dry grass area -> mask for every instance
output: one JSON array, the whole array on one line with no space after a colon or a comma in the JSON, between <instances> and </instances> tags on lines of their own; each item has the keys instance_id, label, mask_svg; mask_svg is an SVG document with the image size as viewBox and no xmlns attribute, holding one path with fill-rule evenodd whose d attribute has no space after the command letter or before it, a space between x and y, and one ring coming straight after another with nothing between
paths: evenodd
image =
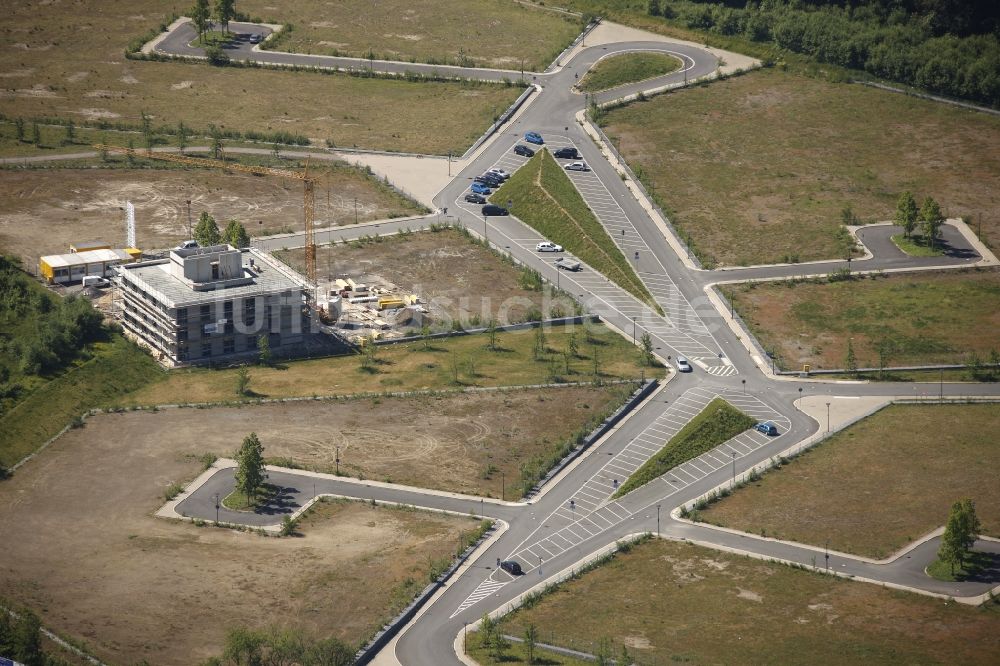
<instances>
[{"instance_id":1,"label":"dry grass area","mask_svg":"<svg viewBox=\"0 0 1000 666\"><path fill-rule=\"evenodd\" d=\"M890 220L900 190L911 189L919 199L932 195L950 217L971 215L974 229L981 220L984 239L992 245L1000 245L1000 191L994 185L1000 177L1000 118L856 85L835 84L773 70L765 70L635 104L608 113L606 128L633 167L641 168L684 236L689 235L704 260L726 264L762 264L793 258L802 261L840 257L837 232L845 205L865 220Z\"/></svg>"},{"instance_id":2,"label":"dry grass area","mask_svg":"<svg viewBox=\"0 0 1000 666\"><path fill-rule=\"evenodd\" d=\"M457 319L467 325L485 325L492 316L501 324L524 321L529 311L536 311L546 316L569 316L575 313L574 302L566 296L554 297L550 290L541 290L542 283L529 280L523 269L503 259L457 229L380 237L375 241L345 243L317 247L317 268L330 279L346 276L369 285L395 285L400 293L417 294L430 312L429 325L433 328L451 329L451 323ZM300 272L304 272L304 248L277 252L276 256Z\"/></svg>"},{"instance_id":3,"label":"dry grass area","mask_svg":"<svg viewBox=\"0 0 1000 666\"><path fill-rule=\"evenodd\" d=\"M250 367L251 389L257 398L307 397L424 390L444 390L465 387L523 386L562 380L591 381L594 377L594 354L598 356L599 372L603 380L637 379L644 369L648 377L663 376L663 368L643 368L638 350L628 341L601 325L589 324L590 342L583 326L552 327L545 330L547 352L535 360L533 353L535 333L531 330L502 333L497 336L497 351L487 351L488 338L484 333L378 347L374 369L361 368L361 355L352 355L290 362L273 367ZM120 404L127 406L236 401L237 369L195 369L173 370L165 378L121 399ZM567 373L563 354L568 348L571 334L578 339L578 356L570 359Z\"/></svg>"},{"instance_id":4,"label":"dry grass area","mask_svg":"<svg viewBox=\"0 0 1000 666\"><path fill-rule=\"evenodd\" d=\"M517 612L504 621L506 632L520 637L529 623L537 625L541 640L590 652L603 636L613 641L612 655L617 658L623 643L640 664L666 664L676 661L702 664L759 663L788 664L929 663L995 664L1000 656L1000 605L976 608L799 570L687 544L654 540L636 547L599 568L561 586L530 609Z\"/></svg>"},{"instance_id":5,"label":"dry grass area","mask_svg":"<svg viewBox=\"0 0 1000 666\"><path fill-rule=\"evenodd\" d=\"M967 497L974 499L985 535L1000 536L1000 489L996 482L996 471L1000 466L1000 444L995 436L1000 430L1000 412L995 405L893 405L837 434L778 471L765 474L761 480L710 506L699 514L706 521L750 532L812 544L828 543L832 549L878 558L884 557L945 523L951 503Z\"/></svg>"},{"instance_id":6,"label":"dry grass area","mask_svg":"<svg viewBox=\"0 0 1000 666\"><path fill-rule=\"evenodd\" d=\"M152 436L172 442L177 450L197 449L231 457L245 433L258 432L268 459L286 462L333 474L337 449L341 457L340 471L349 475L442 490L500 497L502 470L505 474L508 499L517 496L513 489L519 478L521 464L549 453L589 421L622 402L625 389L617 387L568 387L560 388L393 398L313 402L205 409L177 409L129 414ZM483 474L492 465L496 471Z\"/></svg>"},{"instance_id":7,"label":"dry grass area","mask_svg":"<svg viewBox=\"0 0 1000 666\"><path fill-rule=\"evenodd\" d=\"M0 245L6 252L23 257L26 266L35 266L39 255L69 252L69 243L99 239L122 246L125 238L124 215L121 209L127 200L136 205L137 241L143 249L172 247L188 236L187 200L191 201L191 216L194 223L202 211L209 211L224 228L225 221L235 218L243 223L251 235L302 228L302 186L294 181L201 169L57 169L7 170L0 172ZM359 220L366 221L416 211L415 205L357 169L347 166L316 170L322 175L316 197L317 225L354 223L354 198L358 200Z\"/></svg>"},{"instance_id":8,"label":"dry grass area","mask_svg":"<svg viewBox=\"0 0 1000 666\"><path fill-rule=\"evenodd\" d=\"M491 85L433 84L258 69L217 68L200 63L131 61L123 56L129 42L192 6L189 0L80 0L46 4L15 3L8 7L0 34L0 112L11 117L48 117L139 124L141 110L150 115L155 126L183 123L203 133L211 122L223 128L264 132L284 131L345 146L441 154L463 152L492 121L495 108L504 109L521 93L519 89ZM463 113L453 113L458 103Z\"/></svg>"},{"instance_id":9,"label":"dry grass area","mask_svg":"<svg viewBox=\"0 0 1000 666\"><path fill-rule=\"evenodd\" d=\"M295 30L277 46L281 51L367 57L370 51L376 58L421 62L444 63L542 71L581 31L579 19L509 0L385 0L378 2L309 2L305 0L289 0L277 7L269 0L242 0L239 7L243 12L281 23L292 22Z\"/></svg>"},{"instance_id":10,"label":"dry grass area","mask_svg":"<svg viewBox=\"0 0 1000 666\"><path fill-rule=\"evenodd\" d=\"M0 595L39 612L44 626L83 643L106 663L194 664L220 652L227 628L275 624L299 627L308 635L337 637L354 645L363 640L425 583L430 561L454 555L460 532L477 527L468 519L349 503L325 504L303 523L298 538L272 538L152 518L152 512L161 505L164 486L194 477L202 468L193 455L205 448L176 427L151 435L149 427L156 415L132 413L94 418L83 429L72 430L0 486L0 531L4 536L4 556L0 565Z\"/></svg>"},{"instance_id":11,"label":"dry grass area","mask_svg":"<svg viewBox=\"0 0 1000 666\"><path fill-rule=\"evenodd\" d=\"M858 367L879 367L879 344L886 339L895 345L885 361L887 366L963 363L970 351L987 360L991 351L1000 351L1000 271L972 271L889 275L885 277L834 282L776 282L750 285L735 289L736 307L766 350L775 350L781 366L798 370L802 364L811 364L813 369L845 367L848 343L852 339Z\"/></svg>"}]
</instances>

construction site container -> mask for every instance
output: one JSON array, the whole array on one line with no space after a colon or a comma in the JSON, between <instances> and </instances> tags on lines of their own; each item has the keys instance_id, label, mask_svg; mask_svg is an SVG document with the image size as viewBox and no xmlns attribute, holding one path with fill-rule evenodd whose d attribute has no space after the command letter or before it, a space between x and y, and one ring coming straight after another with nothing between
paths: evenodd
<instances>
[{"instance_id":1,"label":"construction site container","mask_svg":"<svg viewBox=\"0 0 1000 666\"><path fill-rule=\"evenodd\" d=\"M380 310L401 308L405 306L403 299L395 297L380 297L378 300L378 305Z\"/></svg>"},{"instance_id":2,"label":"construction site container","mask_svg":"<svg viewBox=\"0 0 1000 666\"><path fill-rule=\"evenodd\" d=\"M108 249L112 249L111 244L103 241L86 241L84 242L79 242L70 244L70 249L71 253L77 253L95 250Z\"/></svg>"},{"instance_id":3,"label":"construction site container","mask_svg":"<svg viewBox=\"0 0 1000 666\"><path fill-rule=\"evenodd\" d=\"M82 281L84 277L90 275L102 277L110 277L114 275L114 268L119 265L135 262L142 253L135 249L136 255L123 249L100 249L59 255L51 255L40 257L39 262L39 273L50 283L58 283L62 284Z\"/></svg>"}]
</instances>

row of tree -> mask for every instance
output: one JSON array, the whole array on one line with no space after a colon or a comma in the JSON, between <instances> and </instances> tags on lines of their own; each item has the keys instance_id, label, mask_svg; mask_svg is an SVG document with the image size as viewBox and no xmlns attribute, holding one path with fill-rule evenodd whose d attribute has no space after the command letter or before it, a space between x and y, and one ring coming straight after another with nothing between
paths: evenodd
<instances>
[{"instance_id":1,"label":"row of tree","mask_svg":"<svg viewBox=\"0 0 1000 666\"><path fill-rule=\"evenodd\" d=\"M235 0L215 0L214 11L209 6L208 0L196 0L194 5L190 11L190 15L198 33L199 39L203 39L204 35L209 29L213 18L220 24L225 32L229 32L229 21L236 17Z\"/></svg>"},{"instance_id":2,"label":"row of tree","mask_svg":"<svg viewBox=\"0 0 1000 666\"><path fill-rule=\"evenodd\" d=\"M5 657L25 666L66 666L67 662L47 654L42 650L42 637L40 620L33 612L26 610L20 611L15 617L0 607L0 657Z\"/></svg>"},{"instance_id":3,"label":"row of tree","mask_svg":"<svg viewBox=\"0 0 1000 666\"><path fill-rule=\"evenodd\" d=\"M225 230L221 232L215 219L208 212L204 212L199 216L199 220L193 232L194 238L202 247L206 247L226 243L238 248L245 248L250 246L250 237L243 225L235 219L231 219L227 224Z\"/></svg>"},{"instance_id":4,"label":"row of tree","mask_svg":"<svg viewBox=\"0 0 1000 666\"><path fill-rule=\"evenodd\" d=\"M931 196L925 198L919 209L911 192L905 190L899 197L894 217L895 223L903 228L904 234L907 238L911 237L919 224L920 234L924 242L932 247L941 234L940 229L944 222L944 218L939 205Z\"/></svg>"},{"instance_id":5,"label":"row of tree","mask_svg":"<svg viewBox=\"0 0 1000 666\"><path fill-rule=\"evenodd\" d=\"M995 3L978 0L870 0L866 2L781 0L734 2L730 0L706 0L699 2L684 0L649 0L648 13L678 20L689 28L742 37L757 42L769 42L787 50L810 55L818 61L869 72L874 75L941 94L968 99L995 106L1000 104L1000 41Z\"/></svg>"},{"instance_id":6,"label":"row of tree","mask_svg":"<svg viewBox=\"0 0 1000 666\"><path fill-rule=\"evenodd\" d=\"M240 628L231 630L227 635L224 652L222 658L209 658L202 666L255 666L293 664L300 666L351 666L354 662L354 652L341 641L333 637L319 640L309 639L300 630L271 627L263 629Z\"/></svg>"}]
</instances>

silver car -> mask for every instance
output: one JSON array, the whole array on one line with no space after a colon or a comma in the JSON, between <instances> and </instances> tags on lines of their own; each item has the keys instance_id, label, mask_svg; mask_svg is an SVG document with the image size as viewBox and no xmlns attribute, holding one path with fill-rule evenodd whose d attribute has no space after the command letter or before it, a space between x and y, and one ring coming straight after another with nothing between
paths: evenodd
<instances>
[{"instance_id":1,"label":"silver car","mask_svg":"<svg viewBox=\"0 0 1000 666\"><path fill-rule=\"evenodd\" d=\"M682 356L678 356L676 359L676 365L679 372L692 372L693 368L692 367L686 358Z\"/></svg>"}]
</instances>

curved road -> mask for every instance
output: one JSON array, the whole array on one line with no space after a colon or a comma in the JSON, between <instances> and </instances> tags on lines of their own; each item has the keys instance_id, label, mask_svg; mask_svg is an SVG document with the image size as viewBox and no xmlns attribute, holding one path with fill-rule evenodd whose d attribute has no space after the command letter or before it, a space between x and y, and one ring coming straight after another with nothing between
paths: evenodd
<instances>
[{"instance_id":1,"label":"curved road","mask_svg":"<svg viewBox=\"0 0 1000 666\"><path fill-rule=\"evenodd\" d=\"M670 519L670 510L699 496L817 432L818 424L792 406L802 387L810 394L847 396L916 394L923 386L776 382L763 377L704 293L703 287L711 282L835 271L843 262L709 272L689 270L574 117L587 103L572 87L594 62L607 54L641 49L672 52L686 63L681 72L596 95L597 102L710 75L719 64L712 54L691 45L640 42L582 48L561 68L530 76L542 90L434 200L469 227L581 300L583 306L622 331L649 332L661 358L684 354L697 365L694 373L676 376L528 503L508 504L428 493L418 489L394 488L272 470L271 478L287 490L274 514L257 516L258 524L273 524L319 492L500 517L510 526L460 574L452 578L421 616L405 629L396 642L395 655L402 663L432 666L458 663L452 644L463 626L504 605L535 584L627 534L659 529L662 534L808 565L826 566L841 574L953 596L982 594L991 583L940 583L924 575L922 569L935 552L934 540L918 545L891 563L874 563L834 553L827 562L822 549L776 542ZM526 130L540 131L551 147L575 146L593 171L570 174L572 181L654 296L664 315L635 299L589 267L578 273L560 274L552 265L553 258L539 256L533 249L540 236L514 217L482 219L477 208L461 200L474 176L496 165L512 172L526 161L511 152ZM609 499L616 487L717 395L759 419L775 420L782 434L776 438L749 431L617 500ZM461 76L494 80L512 77L510 72L287 54L255 50L244 42L230 55L271 63ZM885 226L862 230L861 237L876 256L852 262L858 270L965 263L975 257L958 237L946 236L957 254L929 262L895 254ZM177 506L185 515L215 519L214 495L232 488L232 471L221 471ZM184 25L157 46L163 52L194 56ZM942 385L944 394L990 395L992 386ZM516 578L496 569L497 559L517 559L526 573ZM259 27L233 23L234 31L261 32ZM1000 553L998 544L984 541L983 547ZM220 516L238 522L240 514Z\"/></svg>"}]
</instances>

